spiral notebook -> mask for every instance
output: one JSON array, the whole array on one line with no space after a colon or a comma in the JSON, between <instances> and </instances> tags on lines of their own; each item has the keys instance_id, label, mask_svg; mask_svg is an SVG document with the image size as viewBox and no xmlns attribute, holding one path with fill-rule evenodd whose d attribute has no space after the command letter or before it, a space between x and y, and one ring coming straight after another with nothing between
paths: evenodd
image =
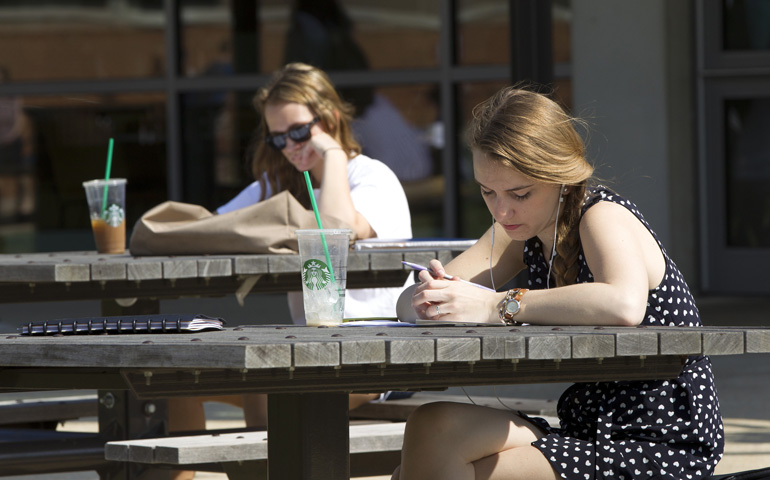
<instances>
[{"instance_id":1,"label":"spiral notebook","mask_svg":"<svg viewBox=\"0 0 770 480\"><path fill-rule=\"evenodd\" d=\"M152 315L110 316L60 319L41 322L31 322L21 325L18 329L22 335L88 334L120 334L143 333L173 333L198 332L212 330L223 330L224 319L198 314L154 314Z\"/></svg>"}]
</instances>

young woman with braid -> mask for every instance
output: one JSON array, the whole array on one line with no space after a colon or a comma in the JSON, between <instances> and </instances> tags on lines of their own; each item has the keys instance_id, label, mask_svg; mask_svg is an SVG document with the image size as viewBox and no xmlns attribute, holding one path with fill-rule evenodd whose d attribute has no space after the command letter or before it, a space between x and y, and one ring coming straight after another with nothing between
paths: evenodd
<instances>
[{"instance_id":1,"label":"young woman with braid","mask_svg":"<svg viewBox=\"0 0 770 480\"><path fill-rule=\"evenodd\" d=\"M541 94L515 88L506 88L476 107L469 131L475 179L496 222L476 244L445 266L435 260L420 275L421 282L411 293L413 306L420 318L477 322L544 325L701 326L698 310L683 277L635 205L605 187L591 185L593 170L585 158L584 145L572 119L555 103ZM688 358L679 377L671 380L582 383L568 387L558 402L559 428L524 414L473 405L439 402L419 407L407 421L401 465L393 474L393 480L516 479L701 479L709 477L721 457L724 445L722 422L709 359L703 355ZM490 286L504 284L525 268L529 274L528 289L491 293L455 280L461 278ZM442 279L444 273L456 276L453 280Z\"/></svg>"}]
</instances>

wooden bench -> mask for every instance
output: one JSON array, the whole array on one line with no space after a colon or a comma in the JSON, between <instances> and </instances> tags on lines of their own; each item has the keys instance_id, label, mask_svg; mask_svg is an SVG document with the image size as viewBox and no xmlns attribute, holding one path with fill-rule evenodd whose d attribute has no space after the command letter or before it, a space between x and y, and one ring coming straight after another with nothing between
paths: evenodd
<instances>
[{"instance_id":1,"label":"wooden bench","mask_svg":"<svg viewBox=\"0 0 770 480\"><path fill-rule=\"evenodd\" d=\"M107 460L148 464L163 468L182 467L195 470L225 472L230 480L267 478L267 433L263 431L244 431L233 433L219 433L184 436L107 442L104 455ZM470 403L467 397L462 396L418 393L409 398L369 404L352 411L349 438L351 477L359 477L390 474L400 462L400 451L403 443L404 421L412 411L422 404L438 401L453 401L463 403ZM551 423L558 423L551 415L555 415L555 401L484 397L472 396L474 403L495 408L519 410L532 414L545 416Z\"/></svg>"},{"instance_id":2,"label":"wooden bench","mask_svg":"<svg viewBox=\"0 0 770 480\"><path fill-rule=\"evenodd\" d=\"M108 442L105 447L105 456L107 460L153 464L157 466L184 466L190 469L208 471L224 471L230 480L267 478L267 431L246 431L235 433L213 434ZM389 473L399 464L405 422L387 422L371 424L352 424L350 430L351 476L368 476Z\"/></svg>"},{"instance_id":3,"label":"wooden bench","mask_svg":"<svg viewBox=\"0 0 770 480\"><path fill-rule=\"evenodd\" d=\"M62 391L53 397L48 393L41 395L34 392L25 392L24 398L14 398L16 395L0 395L0 476L32 474L44 471L61 471L91 469L109 466L104 457L104 440L95 433L84 433L57 431L57 426L62 422L87 417L96 417L98 413L98 399L96 393L89 393Z\"/></svg>"},{"instance_id":4,"label":"wooden bench","mask_svg":"<svg viewBox=\"0 0 770 480\"><path fill-rule=\"evenodd\" d=\"M75 394L52 397L40 397L31 392L28 397L17 399L0 399L0 426L7 428L15 427L20 428L36 428L55 429L58 423L85 417L95 417L98 413L98 400L96 394Z\"/></svg>"}]
</instances>

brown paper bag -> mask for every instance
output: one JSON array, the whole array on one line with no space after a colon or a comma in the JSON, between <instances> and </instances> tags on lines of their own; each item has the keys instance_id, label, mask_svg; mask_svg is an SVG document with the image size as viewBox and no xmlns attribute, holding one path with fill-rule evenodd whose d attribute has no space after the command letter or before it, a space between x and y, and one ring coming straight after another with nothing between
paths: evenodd
<instances>
[{"instance_id":1,"label":"brown paper bag","mask_svg":"<svg viewBox=\"0 0 770 480\"><path fill-rule=\"evenodd\" d=\"M298 253L298 241L294 232L298 229L315 229L317 225L313 211L305 209L289 192L282 192L262 202L218 216L198 205L169 201L160 204L146 212L134 227L129 244L129 249L132 255L237 254ZM324 228L350 228L337 219L323 216L322 223Z\"/></svg>"}]
</instances>

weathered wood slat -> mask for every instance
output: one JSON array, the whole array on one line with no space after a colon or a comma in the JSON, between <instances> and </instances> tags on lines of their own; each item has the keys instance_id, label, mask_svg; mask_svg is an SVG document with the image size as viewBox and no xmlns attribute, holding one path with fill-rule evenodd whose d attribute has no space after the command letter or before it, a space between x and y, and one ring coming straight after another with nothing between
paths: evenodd
<instances>
[{"instance_id":1,"label":"weathered wood slat","mask_svg":"<svg viewBox=\"0 0 770 480\"><path fill-rule=\"evenodd\" d=\"M216 277L231 276L233 271L232 264L232 260L229 258L205 258L197 261L198 265L198 276L203 278Z\"/></svg>"},{"instance_id":2,"label":"weathered wood slat","mask_svg":"<svg viewBox=\"0 0 770 480\"><path fill-rule=\"evenodd\" d=\"M91 265L91 279L97 281L104 281L125 280L127 277L127 269L125 264L106 262L97 262Z\"/></svg>"},{"instance_id":3,"label":"weathered wood slat","mask_svg":"<svg viewBox=\"0 0 770 480\"><path fill-rule=\"evenodd\" d=\"M746 353L763 353L770 352L770 331L766 330L750 329L745 332Z\"/></svg>"},{"instance_id":4,"label":"weathered wood slat","mask_svg":"<svg viewBox=\"0 0 770 480\"><path fill-rule=\"evenodd\" d=\"M234 256L234 274L239 275L245 275L264 274L269 272L269 266L268 255L255 255L251 256Z\"/></svg>"},{"instance_id":5,"label":"weathered wood slat","mask_svg":"<svg viewBox=\"0 0 770 480\"><path fill-rule=\"evenodd\" d=\"M702 331L693 329L691 330L672 330L665 335L660 337L660 354L684 354L693 355L702 353Z\"/></svg>"},{"instance_id":6,"label":"weathered wood slat","mask_svg":"<svg viewBox=\"0 0 770 480\"><path fill-rule=\"evenodd\" d=\"M262 460L267 458L267 431L253 432L227 433L220 434L133 440L108 442L105 447L105 458L109 460L153 464L188 465L237 461ZM402 448L405 423L402 422L350 425L349 437L351 454L371 452L396 451Z\"/></svg>"},{"instance_id":7,"label":"weathered wood slat","mask_svg":"<svg viewBox=\"0 0 770 480\"><path fill-rule=\"evenodd\" d=\"M722 355L770 351L770 331L759 329L680 328L616 329L573 328L559 332L542 328L464 327L341 328L313 328L290 326L264 326L230 329L218 332L118 335L84 335L60 337L25 337L12 335L0 339L0 362L8 366L42 366L50 364L51 359L39 356L40 351L55 348L56 361L62 366L84 367L110 364L119 368L218 368L247 369L297 367L339 367L370 364L421 365L439 362L472 362L502 360L555 360L666 355ZM216 362L200 360L211 355Z\"/></svg>"},{"instance_id":8,"label":"weathered wood slat","mask_svg":"<svg viewBox=\"0 0 770 480\"><path fill-rule=\"evenodd\" d=\"M707 355L715 355L740 354L744 353L745 346L744 342L745 336L743 332L737 331L718 331L714 332L703 332L703 353Z\"/></svg>"},{"instance_id":9,"label":"weathered wood slat","mask_svg":"<svg viewBox=\"0 0 770 480\"><path fill-rule=\"evenodd\" d=\"M442 362L474 362L481 359L481 343L479 338L466 337L464 338L438 338L436 345L436 354L435 361Z\"/></svg>"},{"instance_id":10,"label":"weathered wood slat","mask_svg":"<svg viewBox=\"0 0 770 480\"><path fill-rule=\"evenodd\" d=\"M0 425L52 421L56 422L78 418L96 416L98 409L97 395L73 395L69 396L38 398L29 398L10 401L0 401Z\"/></svg>"},{"instance_id":11,"label":"weathered wood slat","mask_svg":"<svg viewBox=\"0 0 770 480\"><path fill-rule=\"evenodd\" d=\"M387 342L387 359L388 363L397 364L422 364L434 362L435 357L435 344L433 340L427 339L416 341L394 339Z\"/></svg>"},{"instance_id":12,"label":"weathered wood slat","mask_svg":"<svg viewBox=\"0 0 770 480\"><path fill-rule=\"evenodd\" d=\"M162 263L163 267L163 275L165 279L196 278L198 275L198 262L194 259L183 259L179 259L167 260Z\"/></svg>"},{"instance_id":13,"label":"weathered wood slat","mask_svg":"<svg viewBox=\"0 0 770 480\"><path fill-rule=\"evenodd\" d=\"M658 335L654 332L647 332L638 330L632 331L616 333L616 354L619 356L645 356L658 354Z\"/></svg>"},{"instance_id":14,"label":"weathered wood slat","mask_svg":"<svg viewBox=\"0 0 770 480\"><path fill-rule=\"evenodd\" d=\"M370 340L358 340L341 342L341 365L368 364L378 364L385 363L387 359L386 344L384 340L380 339L374 339Z\"/></svg>"},{"instance_id":15,"label":"weathered wood slat","mask_svg":"<svg viewBox=\"0 0 770 480\"><path fill-rule=\"evenodd\" d=\"M127 274L127 279L131 281L158 280L163 278L163 266L161 261L153 260L145 260L141 261L136 261L126 264Z\"/></svg>"},{"instance_id":16,"label":"weathered wood slat","mask_svg":"<svg viewBox=\"0 0 770 480\"><path fill-rule=\"evenodd\" d=\"M547 334L543 334L527 338L527 358L535 360L548 359L566 359L571 358L571 344L570 337L565 335Z\"/></svg>"},{"instance_id":17,"label":"weathered wood slat","mask_svg":"<svg viewBox=\"0 0 770 480\"><path fill-rule=\"evenodd\" d=\"M611 334L587 334L572 337L572 358L606 358L615 356L615 336Z\"/></svg>"}]
</instances>

